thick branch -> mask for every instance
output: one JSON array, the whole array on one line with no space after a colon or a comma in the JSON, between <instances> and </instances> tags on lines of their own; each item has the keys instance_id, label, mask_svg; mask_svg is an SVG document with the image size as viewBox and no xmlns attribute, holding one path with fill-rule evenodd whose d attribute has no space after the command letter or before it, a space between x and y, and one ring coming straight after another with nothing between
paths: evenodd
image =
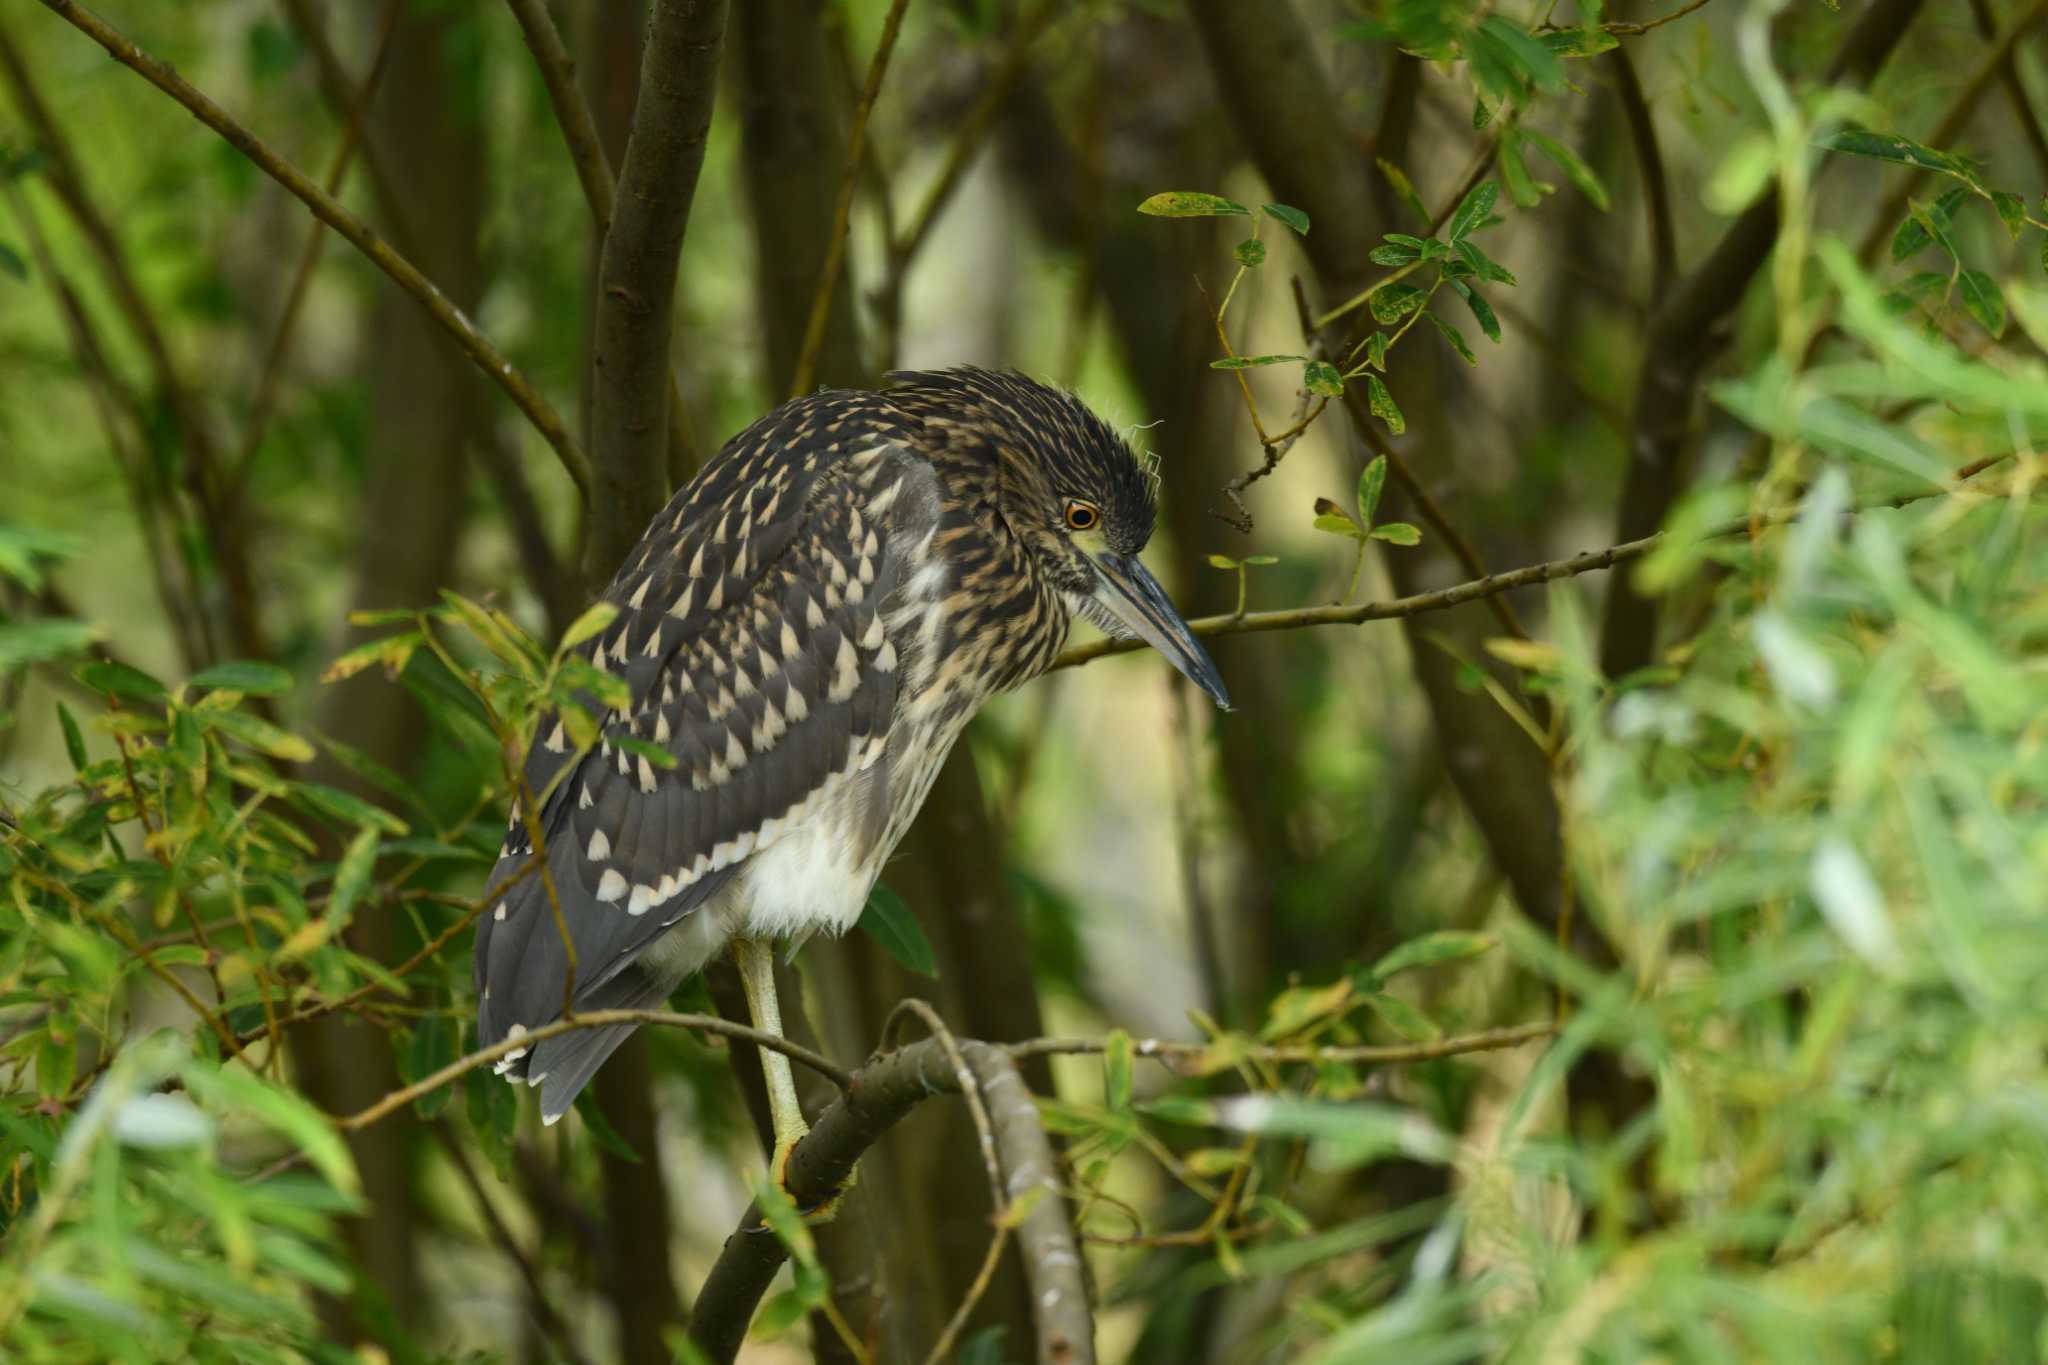
<instances>
[{"instance_id":1,"label":"thick branch","mask_svg":"<svg viewBox=\"0 0 2048 1365\"><path fill-rule=\"evenodd\" d=\"M929 1095L958 1092L961 1082L941 1040L933 1038L881 1055L858 1071L844 1094L824 1111L792 1151L784 1169L784 1186L800 1207L815 1207L835 1196L860 1158L882 1135ZM763 1224L759 1207L750 1207L729 1239L698 1295L690 1333L700 1349L714 1362L733 1361L761 1296L788 1254L782 1242ZM1030 1268L1035 1291L1054 1290L1054 1303L1039 1305L1042 1359L1081 1363L1093 1359L1086 1298L1080 1284L1080 1261L1062 1199L1050 1191L1027 1216L1018 1234L1028 1256L1047 1256L1052 1263ZM968 1043L961 1045L986 1092L993 1078L1007 1070L1018 1096L1010 1097L1011 1082L1002 1085L993 1127L1006 1182L1013 1194L1054 1180L1048 1147L1028 1095L1007 1056L992 1044Z\"/></svg>"},{"instance_id":2,"label":"thick branch","mask_svg":"<svg viewBox=\"0 0 2048 1365\"><path fill-rule=\"evenodd\" d=\"M584 579L595 584L609 579L665 500L673 301L679 259L711 120L726 18L726 0L656 0L644 49L633 129L624 155L612 220L602 248L591 385L595 475L584 552Z\"/></svg>"},{"instance_id":3,"label":"thick branch","mask_svg":"<svg viewBox=\"0 0 2048 1365\"><path fill-rule=\"evenodd\" d=\"M591 493L590 461L553 408L531 383L418 268L298 170L168 65L146 53L90 11L70 0L41 0L44 5L102 46L114 59L138 73L212 129L330 225L424 307L466 352L513 400L555 452L581 492Z\"/></svg>"},{"instance_id":4,"label":"thick branch","mask_svg":"<svg viewBox=\"0 0 2048 1365\"><path fill-rule=\"evenodd\" d=\"M1724 345L1718 326L1736 306L1777 242L1780 206L1775 185L1758 196L1729 227L1704 262L1658 305L1649 329L1633 407L1633 435L1615 535L1622 541L1649 535L1661 525L1683 487L1683 464L1694 426L1694 409L1706 367ZM1849 34L1827 72L1826 83L1860 87L1869 83L1921 8L1921 0L1875 0ZM1601 639L1601 667L1610 677L1620 677L1649 663L1654 653L1658 603L1626 582L1617 582L1607 597Z\"/></svg>"}]
</instances>

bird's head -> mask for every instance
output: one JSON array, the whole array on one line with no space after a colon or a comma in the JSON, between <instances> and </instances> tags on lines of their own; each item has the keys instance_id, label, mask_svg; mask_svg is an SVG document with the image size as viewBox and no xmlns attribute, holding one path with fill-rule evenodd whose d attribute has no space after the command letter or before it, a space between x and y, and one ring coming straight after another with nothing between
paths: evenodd
<instances>
[{"instance_id":1,"label":"bird's head","mask_svg":"<svg viewBox=\"0 0 2048 1365\"><path fill-rule=\"evenodd\" d=\"M1228 694L1215 666L1165 592L1139 559L1156 525L1154 480L1122 437L1075 396L1017 375L956 369L930 378L950 381L967 391L954 396L976 409L974 420L993 449L999 471L998 508L1013 532L1023 541L1071 614L1081 615L1115 637L1143 639L1227 710Z\"/></svg>"}]
</instances>

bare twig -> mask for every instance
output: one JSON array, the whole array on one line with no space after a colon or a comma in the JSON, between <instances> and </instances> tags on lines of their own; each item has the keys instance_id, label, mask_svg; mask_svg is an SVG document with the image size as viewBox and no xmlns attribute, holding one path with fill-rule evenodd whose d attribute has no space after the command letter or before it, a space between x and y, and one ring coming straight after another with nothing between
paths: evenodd
<instances>
[{"instance_id":1,"label":"bare twig","mask_svg":"<svg viewBox=\"0 0 2048 1365\"><path fill-rule=\"evenodd\" d=\"M909 0L893 0L856 107L824 259L811 304L790 388L792 397L806 394L813 385L842 264L853 198L857 188L865 147L867 126L895 45Z\"/></svg>"},{"instance_id":2,"label":"bare twig","mask_svg":"<svg viewBox=\"0 0 2048 1365\"><path fill-rule=\"evenodd\" d=\"M1616 47L1608 57L1616 75L1616 92L1621 103L1641 177L1652 257L1651 296L1660 299L1667 296L1677 269L1676 239L1669 187L1655 125L1634 64L1625 47Z\"/></svg>"},{"instance_id":3,"label":"bare twig","mask_svg":"<svg viewBox=\"0 0 2048 1365\"><path fill-rule=\"evenodd\" d=\"M492 1237L518 1270L527 1288L530 1303L541 1328L572 1365L588 1365L588 1358L577 1348L572 1331L550 1301L535 1257L519 1244L519 1240L501 1216L460 1142L444 1122L432 1125L432 1129L471 1196Z\"/></svg>"},{"instance_id":4,"label":"bare twig","mask_svg":"<svg viewBox=\"0 0 2048 1365\"><path fill-rule=\"evenodd\" d=\"M830 1060L774 1034L713 1016L653 1010L616 1009L580 1012L571 1019L559 1019L465 1056L414 1083L392 1092L361 1111L338 1119L337 1125L347 1131L367 1127L417 1099L482 1066L494 1063L509 1053L576 1030L622 1024L683 1028L744 1040L780 1053L833 1081L842 1091L853 1084L854 1076Z\"/></svg>"},{"instance_id":5,"label":"bare twig","mask_svg":"<svg viewBox=\"0 0 2048 1365\"><path fill-rule=\"evenodd\" d=\"M1540 1022L1492 1029L1418 1044L1354 1046L1249 1045L1229 1050L1230 1057L1275 1063L1403 1064L1514 1047L1550 1036L1556 1031L1554 1023ZM1106 1040L1083 1038L1042 1038L1009 1045L1004 1049L1013 1057L1101 1054L1107 1048ZM1196 1060L1217 1053L1215 1044L1143 1039L1131 1043L1133 1055L1167 1063Z\"/></svg>"},{"instance_id":6,"label":"bare twig","mask_svg":"<svg viewBox=\"0 0 2048 1365\"><path fill-rule=\"evenodd\" d=\"M551 405L530 382L419 269L319 187L164 62L153 57L74 0L40 0L48 8L102 46L113 57L180 104L278 182L339 233L413 297L454 337L463 350L505 391L553 449L579 490L588 496L591 490L590 464L580 446Z\"/></svg>"},{"instance_id":7,"label":"bare twig","mask_svg":"<svg viewBox=\"0 0 2048 1365\"><path fill-rule=\"evenodd\" d=\"M239 509L253 465L275 411L298 320L326 241L326 227L316 219L309 229L258 380L240 450L223 496L231 516ZM353 158L366 141L362 136L364 119L386 67L401 0L387 0L372 61L360 87L346 102L344 134L325 179L324 188L329 195L338 193Z\"/></svg>"},{"instance_id":8,"label":"bare twig","mask_svg":"<svg viewBox=\"0 0 2048 1365\"><path fill-rule=\"evenodd\" d=\"M601 241L607 233L612 219L615 190L613 172L590 109L576 85L574 63L542 0L507 0L541 74Z\"/></svg>"},{"instance_id":9,"label":"bare twig","mask_svg":"<svg viewBox=\"0 0 2048 1365\"><path fill-rule=\"evenodd\" d=\"M1383 601L1199 617L1187 623L1196 636L1212 636L1403 618L1447 609L1509 591L1610 568L1646 556L1666 538L1664 532L1598 550L1486 576L1438 590ZM1077 666L1101 657L1146 648L1143 641L1102 638L1063 650L1050 667L1056 669ZM1707 533L1712 539L1752 534L1759 524L1746 519L1725 524ZM2010 456L2000 456L1967 464L1954 476L1959 484ZM1946 488L1923 491L1878 504L1887 507L1899 507L1954 491ZM1761 525L1775 525L1789 520L1796 514L1787 510L1764 520Z\"/></svg>"}]
</instances>

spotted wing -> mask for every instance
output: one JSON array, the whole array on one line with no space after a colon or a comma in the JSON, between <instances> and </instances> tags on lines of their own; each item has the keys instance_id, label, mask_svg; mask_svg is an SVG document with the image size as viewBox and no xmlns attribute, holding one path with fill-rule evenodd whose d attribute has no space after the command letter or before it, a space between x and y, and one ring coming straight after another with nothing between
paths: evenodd
<instances>
[{"instance_id":1,"label":"spotted wing","mask_svg":"<svg viewBox=\"0 0 2048 1365\"><path fill-rule=\"evenodd\" d=\"M647 946L693 911L815 801L877 758L896 696L897 658L882 626L881 606L905 574L896 545L938 514L929 471L873 423L808 420L797 404L742 437L664 512L606 595L621 613L590 647L593 660L628 682L631 708L605 715L599 747L577 757L563 727L545 721L526 768L535 792L548 791L541 819L547 876L519 875L535 844L516 819L493 879L475 950L481 1036L486 1045L560 1016L570 967L560 927L575 946L574 995L579 1009L646 1005L676 985L634 965ZM535 1082L547 1075L543 1114L556 1117L624 1033L592 1030L551 1039L510 1068ZM668 769L615 743L623 735L657 746L676 760Z\"/></svg>"}]
</instances>

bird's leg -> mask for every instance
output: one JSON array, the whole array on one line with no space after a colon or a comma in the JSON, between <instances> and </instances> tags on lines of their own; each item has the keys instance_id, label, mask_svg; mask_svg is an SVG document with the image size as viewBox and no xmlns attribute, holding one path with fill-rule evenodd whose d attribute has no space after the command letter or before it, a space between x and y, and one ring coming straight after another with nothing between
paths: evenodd
<instances>
[{"instance_id":1,"label":"bird's leg","mask_svg":"<svg viewBox=\"0 0 2048 1365\"><path fill-rule=\"evenodd\" d=\"M760 1056L774 1132L773 1175L779 1181L783 1181L783 1168L795 1143L808 1132L796 1092L789 1058L780 1052L761 1047ZM779 1037L784 1036L774 975L774 951L768 943L743 937L733 940L733 950L755 1028Z\"/></svg>"}]
</instances>

